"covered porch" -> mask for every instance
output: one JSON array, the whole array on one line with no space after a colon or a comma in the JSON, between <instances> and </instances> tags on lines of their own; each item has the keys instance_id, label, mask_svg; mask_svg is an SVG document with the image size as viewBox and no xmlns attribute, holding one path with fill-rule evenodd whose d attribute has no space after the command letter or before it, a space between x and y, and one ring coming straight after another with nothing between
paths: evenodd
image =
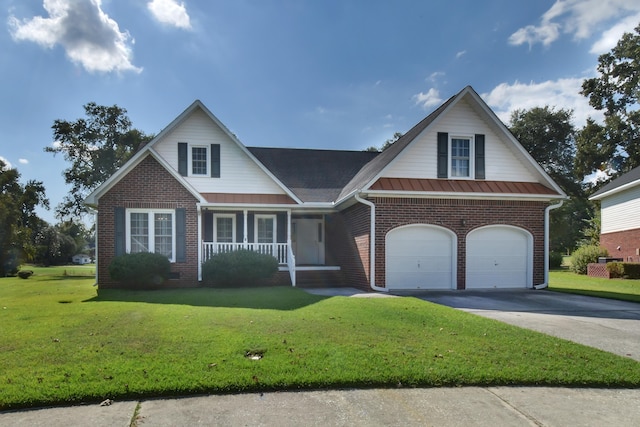
<instances>
[{"instance_id":1,"label":"covered porch","mask_svg":"<svg viewBox=\"0 0 640 427\"><path fill-rule=\"evenodd\" d=\"M277 259L280 271L288 272L292 286L296 286L296 271L340 271L340 266L326 265L325 260L326 243L325 234L326 213L309 213L295 212L291 209L254 207L238 208L223 206L206 206L199 209L199 265L198 278L202 279L202 264L218 253L225 253L240 250L249 250L272 256Z\"/></svg>"}]
</instances>

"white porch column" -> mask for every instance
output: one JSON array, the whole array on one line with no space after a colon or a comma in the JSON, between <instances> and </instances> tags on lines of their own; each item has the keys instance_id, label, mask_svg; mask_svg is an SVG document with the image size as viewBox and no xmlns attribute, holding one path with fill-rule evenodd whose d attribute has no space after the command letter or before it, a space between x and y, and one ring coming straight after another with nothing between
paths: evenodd
<instances>
[{"instance_id":1,"label":"white porch column","mask_svg":"<svg viewBox=\"0 0 640 427\"><path fill-rule=\"evenodd\" d=\"M197 207L197 231L198 253L198 280L202 282L202 251L203 247L202 232L202 209L200 204L198 202Z\"/></svg>"},{"instance_id":2,"label":"white porch column","mask_svg":"<svg viewBox=\"0 0 640 427\"><path fill-rule=\"evenodd\" d=\"M287 210L287 244L290 245L291 243L291 210Z\"/></svg>"},{"instance_id":3,"label":"white porch column","mask_svg":"<svg viewBox=\"0 0 640 427\"><path fill-rule=\"evenodd\" d=\"M247 225L248 221L248 210L244 209L246 210L243 210L243 245L244 249L247 249L248 237L248 229Z\"/></svg>"}]
</instances>

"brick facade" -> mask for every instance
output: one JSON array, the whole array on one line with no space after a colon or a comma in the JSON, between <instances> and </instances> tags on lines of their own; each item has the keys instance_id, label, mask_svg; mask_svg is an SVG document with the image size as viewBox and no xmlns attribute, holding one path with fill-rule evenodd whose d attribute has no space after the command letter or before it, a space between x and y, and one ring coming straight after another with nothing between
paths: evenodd
<instances>
[{"instance_id":1,"label":"brick facade","mask_svg":"<svg viewBox=\"0 0 640 427\"><path fill-rule=\"evenodd\" d=\"M369 208L360 204L353 206L338 214L327 215L326 220L327 245L326 247L327 257L341 267L345 285L370 291L369 282L369 231Z\"/></svg>"},{"instance_id":2,"label":"brick facade","mask_svg":"<svg viewBox=\"0 0 640 427\"><path fill-rule=\"evenodd\" d=\"M515 226L526 230L533 235L533 284L539 284L544 282L544 213L547 203L533 201L469 200L447 199L391 198L373 198L376 208L376 285L384 286L386 278L385 263L385 239L388 232L400 226L412 224L430 224L444 227L454 232L457 237L457 289L465 289L466 265L466 237L469 232L479 227L498 224Z\"/></svg>"},{"instance_id":3,"label":"brick facade","mask_svg":"<svg viewBox=\"0 0 640 427\"><path fill-rule=\"evenodd\" d=\"M634 229L617 232L601 234L600 239L600 244L609 251L609 256L616 258L621 258L626 262L640 262L640 229Z\"/></svg>"},{"instance_id":4,"label":"brick facade","mask_svg":"<svg viewBox=\"0 0 640 427\"><path fill-rule=\"evenodd\" d=\"M165 285L169 287L189 287L197 285L197 267L198 251L196 198L192 195L169 173L151 156L147 156L143 161L127 174L99 199L97 222L98 256L97 280L100 288L109 288L118 287L119 283L111 281L108 271L108 266L115 253L115 209L119 207L127 208L166 209L186 208L186 263L171 263L171 272L178 278L170 280Z\"/></svg>"}]
</instances>

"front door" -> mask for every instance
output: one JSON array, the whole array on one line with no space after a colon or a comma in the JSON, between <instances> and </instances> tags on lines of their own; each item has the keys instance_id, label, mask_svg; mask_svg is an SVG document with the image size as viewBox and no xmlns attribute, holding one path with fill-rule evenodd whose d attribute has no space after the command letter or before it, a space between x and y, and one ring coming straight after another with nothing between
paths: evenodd
<instances>
[{"instance_id":1,"label":"front door","mask_svg":"<svg viewBox=\"0 0 640 427\"><path fill-rule=\"evenodd\" d=\"M324 221L320 219L297 218L299 219L292 219L292 243L297 265L324 265Z\"/></svg>"}]
</instances>

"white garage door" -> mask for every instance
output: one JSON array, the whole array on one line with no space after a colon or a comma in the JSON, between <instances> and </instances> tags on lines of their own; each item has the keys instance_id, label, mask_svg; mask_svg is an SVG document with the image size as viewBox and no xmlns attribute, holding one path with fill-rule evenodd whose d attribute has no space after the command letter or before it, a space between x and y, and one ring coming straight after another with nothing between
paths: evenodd
<instances>
[{"instance_id":1,"label":"white garage door","mask_svg":"<svg viewBox=\"0 0 640 427\"><path fill-rule=\"evenodd\" d=\"M450 231L440 227L425 225L411 225L397 228L389 232L386 237L386 286L390 289L450 289L454 287L455 279L455 261L456 246L455 235Z\"/></svg>"},{"instance_id":2,"label":"white garage door","mask_svg":"<svg viewBox=\"0 0 640 427\"><path fill-rule=\"evenodd\" d=\"M509 226L490 226L478 229L469 233L466 240L466 289L499 288L521 288L530 287L532 282L532 237L526 230Z\"/></svg>"}]
</instances>

